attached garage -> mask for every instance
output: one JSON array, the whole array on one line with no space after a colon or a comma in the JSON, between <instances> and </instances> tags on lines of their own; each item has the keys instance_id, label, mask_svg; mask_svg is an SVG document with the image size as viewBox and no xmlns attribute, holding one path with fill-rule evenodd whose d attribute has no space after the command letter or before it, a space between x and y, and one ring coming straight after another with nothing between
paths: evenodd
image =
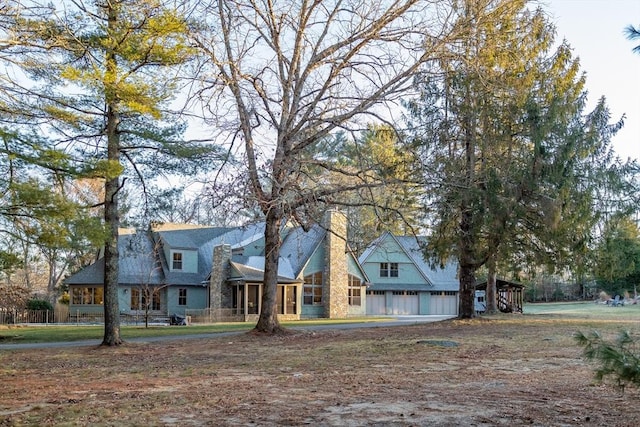
<instances>
[{"instance_id":1,"label":"attached garage","mask_svg":"<svg viewBox=\"0 0 640 427\"><path fill-rule=\"evenodd\" d=\"M391 314L398 315L419 315L419 301L418 292L414 291L393 291L392 295Z\"/></svg>"},{"instance_id":2,"label":"attached garage","mask_svg":"<svg viewBox=\"0 0 640 427\"><path fill-rule=\"evenodd\" d=\"M458 293L453 291L432 291L430 295L430 305L429 314L434 315L457 315L458 301Z\"/></svg>"},{"instance_id":3,"label":"attached garage","mask_svg":"<svg viewBox=\"0 0 640 427\"><path fill-rule=\"evenodd\" d=\"M367 315L386 315L386 300L385 291L368 291L366 299L366 311Z\"/></svg>"},{"instance_id":4,"label":"attached garage","mask_svg":"<svg viewBox=\"0 0 640 427\"><path fill-rule=\"evenodd\" d=\"M367 293L367 315L457 315L458 307L458 293L454 291L432 291L422 292L411 290L406 290L402 291L398 290L369 290Z\"/></svg>"},{"instance_id":5,"label":"attached garage","mask_svg":"<svg viewBox=\"0 0 640 427\"><path fill-rule=\"evenodd\" d=\"M416 315L420 314L420 299L417 291L368 291L367 298L367 315Z\"/></svg>"}]
</instances>

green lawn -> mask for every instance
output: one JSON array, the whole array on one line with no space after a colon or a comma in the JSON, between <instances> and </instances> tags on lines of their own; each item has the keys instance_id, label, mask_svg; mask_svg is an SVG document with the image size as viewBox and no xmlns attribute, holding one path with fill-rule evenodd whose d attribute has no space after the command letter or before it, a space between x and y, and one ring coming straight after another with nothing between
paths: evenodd
<instances>
[{"instance_id":1,"label":"green lawn","mask_svg":"<svg viewBox=\"0 0 640 427\"><path fill-rule=\"evenodd\" d=\"M83 326L69 325L62 326L10 326L6 329L0 329L0 350L3 343L24 343L57 342L88 340L99 340L103 338L104 329L102 325ZM200 334L235 331L248 331L254 327L253 323L244 322L240 323L225 323L210 325L171 326L155 326L147 328L140 326L121 326L121 335L124 340L135 338ZM360 323L381 321L389 319L368 317L370 318L360 318L333 320L322 319L306 320L291 322L284 322L282 326L289 327L326 324Z\"/></svg>"},{"instance_id":2,"label":"green lawn","mask_svg":"<svg viewBox=\"0 0 640 427\"><path fill-rule=\"evenodd\" d=\"M609 318L613 318L621 320L632 319L637 319L640 314L640 305L627 305L616 307L608 306L604 304L597 304L593 302L565 302L561 303L547 303L525 304L524 311L524 315L560 315L564 317L579 317L584 319Z\"/></svg>"},{"instance_id":3,"label":"green lawn","mask_svg":"<svg viewBox=\"0 0 640 427\"><path fill-rule=\"evenodd\" d=\"M640 305L628 305L620 307L612 307L591 302L572 302L570 303L547 303L525 304L524 309L524 316L531 316L591 319L615 319L620 321L640 319ZM82 326L71 325L67 326L18 326L0 330L0 350L3 343L22 343L55 342L86 340L101 340L103 336L103 326ZM165 336L173 336L234 331L248 331L254 327L254 323L224 323L212 325L169 326L155 326L147 328L140 326L122 326L121 331L123 339ZM375 322L389 319L373 317L332 320L323 319L307 320L282 323L286 327L291 327L311 325L349 323Z\"/></svg>"}]
</instances>

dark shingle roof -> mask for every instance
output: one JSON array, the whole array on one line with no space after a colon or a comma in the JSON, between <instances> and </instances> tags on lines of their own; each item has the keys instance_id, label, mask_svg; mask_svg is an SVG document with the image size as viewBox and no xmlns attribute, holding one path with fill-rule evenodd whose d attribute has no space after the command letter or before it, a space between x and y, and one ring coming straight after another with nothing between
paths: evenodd
<instances>
[{"instance_id":1,"label":"dark shingle roof","mask_svg":"<svg viewBox=\"0 0 640 427\"><path fill-rule=\"evenodd\" d=\"M295 278L298 276L310 258L321 243L326 235L327 231L322 227L318 225L313 225L306 233L302 227L296 227L289 231L282 244L280 252L280 257L288 262L293 272Z\"/></svg>"},{"instance_id":2,"label":"dark shingle roof","mask_svg":"<svg viewBox=\"0 0 640 427\"><path fill-rule=\"evenodd\" d=\"M165 276L157 254L154 250L154 243L147 233L120 235L118 239L119 260L118 283L123 284L149 284L158 285L165 284ZM65 279L66 284L77 284L100 285L104 283L104 259L100 258L94 263Z\"/></svg>"}]
</instances>

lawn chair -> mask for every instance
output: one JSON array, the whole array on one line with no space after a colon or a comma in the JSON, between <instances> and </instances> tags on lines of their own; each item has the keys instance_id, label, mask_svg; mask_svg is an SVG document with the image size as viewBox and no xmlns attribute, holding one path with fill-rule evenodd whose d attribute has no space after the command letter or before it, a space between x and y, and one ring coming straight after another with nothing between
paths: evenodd
<instances>
[{"instance_id":1,"label":"lawn chair","mask_svg":"<svg viewBox=\"0 0 640 427\"><path fill-rule=\"evenodd\" d=\"M612 301L611 305L614 307L621 306L623 305L623 300L621 300L620 295L616 295Z\"/></svg>"}]
</instances>

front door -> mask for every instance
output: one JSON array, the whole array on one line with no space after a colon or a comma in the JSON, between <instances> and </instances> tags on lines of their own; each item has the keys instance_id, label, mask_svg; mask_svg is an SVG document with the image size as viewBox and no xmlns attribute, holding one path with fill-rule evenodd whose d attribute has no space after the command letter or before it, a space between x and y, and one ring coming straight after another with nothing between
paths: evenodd
<instances>
[{"instance_id":1,"label":"front door","mask_svg":"<svg viewBox=\"0 0 640 427\"><path fill-rule=\"evenodd\" d=\"M296 286L285 286L286 308L286 314L297 314L296 309Z\"/></svg>"}]
</instances>

